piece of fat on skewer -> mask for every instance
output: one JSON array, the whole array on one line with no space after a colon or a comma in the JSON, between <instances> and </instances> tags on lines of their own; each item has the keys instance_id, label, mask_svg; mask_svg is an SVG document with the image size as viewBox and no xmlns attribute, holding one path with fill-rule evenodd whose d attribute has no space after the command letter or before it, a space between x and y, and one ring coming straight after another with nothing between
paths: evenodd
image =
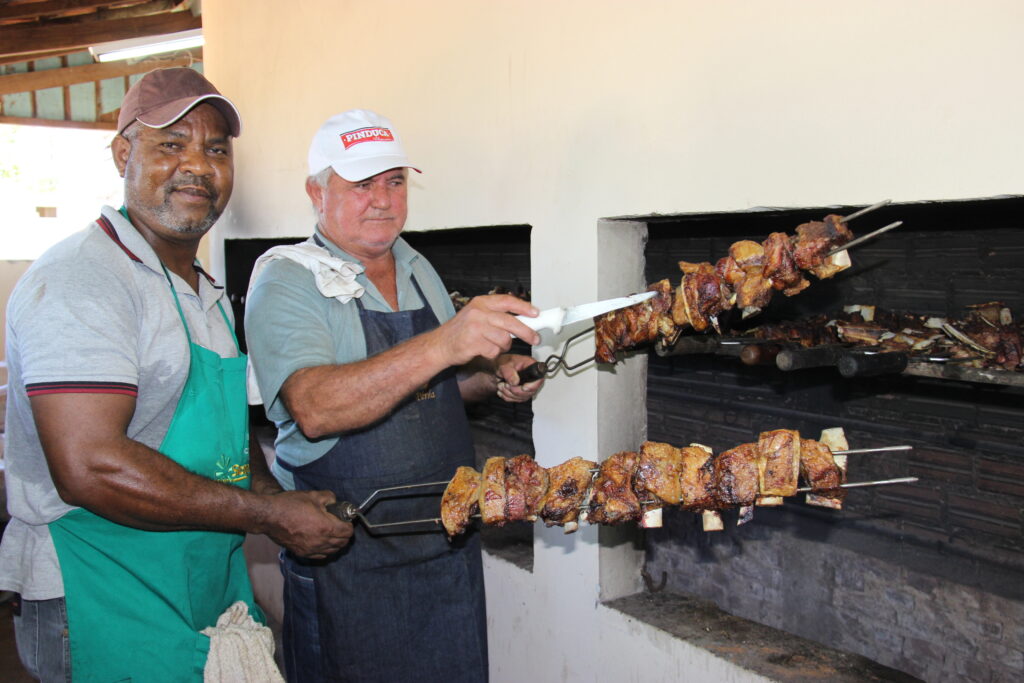
<instances>
[{"instance_id":1,"label":"piece of fat on skewer","mask_svg":"<svg viewBox=\"0 0 1024 683\"><path fill-rule=\"evenodd\" d=\"M644 511L641 517L640 524L641 528L661 528L663 525L663 507L656 507L658 508L649 509Z\"/></svg>"},{"instance_id":2,"label":"piece of fat on skewer","mask_svg":"<svg viewBox=\"0 0 1024 683\"><path fill-rule=\"evenodd\" d=\"M822 430L819 441L827 446L832 452L850 450L843 427L835 427ZM831 495L816 493L807 493L806 504L838 510L842 508L843 497L842 492L838 495ZM846 481L848 462L848 455L833 455L835 463L842 473L842 481Z\"/></svg>"},{"instance_id":3,"label":"piece of fat on skewer","mask_svg":"<svg viewBox=\"0 0 1024 683\"><path fill-rule=\"evenodd\" d=\"M724 530L724 523L720 514L718 511L709 510L701 511L702 519L702 523L703 531L707 532L714 531L720 531Z\"/></svg>"}]
</instances>

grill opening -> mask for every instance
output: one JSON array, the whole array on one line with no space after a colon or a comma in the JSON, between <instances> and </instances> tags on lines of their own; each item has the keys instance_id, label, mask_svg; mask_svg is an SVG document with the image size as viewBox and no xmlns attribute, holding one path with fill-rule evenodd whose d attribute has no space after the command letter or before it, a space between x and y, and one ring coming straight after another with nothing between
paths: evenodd
<instances>
[{"instance_id":1,"label":"grill opening","mask_svg":"<svg viewBox=\"0 0 1024 683\"><path fill-rule=\"evenodd\" d=\"M779 508L756 508L752 523L736 528L736 512L725 513L726 531L705 534L694 514L667 510L663 529L647 531L644 571L668 592L710 600L731 614L865 657L927 680L1010 680L1024 670L1024 388L901 375L843 379L833 367L784 372L772 366L745 366L733 358L704 355L660 357L648 355L648 439L682 445L699 441L718 452L756 439L760 431L778 428L798 429L805 438L816 438L823 428L844 426L852 449L908 442L914 451L849 457L850 481L917 476L918 484L850 491L841 512L811 507L793 498ZM768 308L744 326L836 311L847 304L868 304L916 313L958 317L967 305L999 300L1011 307L1018 321L1024 314L1024 198L1010 197L982 200L893 204L850 224L857 236L898 219L905 226L851 251L853 267L788 299L777 293ZM825 207L680 216L649 222L645 280L679 279L678 260L716 262L737 239L763 240L772 231L792 233L797 224L833 213L844 215L859 207Z\"/></svg>"}]
</instances>

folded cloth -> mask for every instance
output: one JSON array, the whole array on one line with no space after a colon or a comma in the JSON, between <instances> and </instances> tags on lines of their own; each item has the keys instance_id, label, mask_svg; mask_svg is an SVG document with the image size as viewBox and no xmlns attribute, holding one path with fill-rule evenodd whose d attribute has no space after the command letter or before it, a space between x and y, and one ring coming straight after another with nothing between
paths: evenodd
<instances>
[{"instance_id":1,"label":"folded cloth","mask_svg":"<svg viewBox=\"0 0 1024 683\"><path fill-rule=\"evenodd\" d=\"M313 273L317 289L323 296L336 299L344 304L363 295L365 288L356 282L356 276L364 271L363 265L336 257L331 252L317 244L311 239L298 244L277 246L270 249L258 258L253 267L246 296L247 301L255 281L266 265L272 261L283 258L291 260L305 267ZM256 380L251 356L247 366L247 383L248 401L250 405L258 405L263 403Z\"/></svg>"},{"instance_id":2,"label":"folded cloth","mask_svg":"<svg viewBox=\"0 0 1024 683\"><path fill-rule=\"evenodd\" d=\"M238 600L218 618L216 626L203 629L201 633L210 637L210 648L204 671L204 683L285 683L274 661L274 639L270 629L255 622L249 614L247 603Z\"/></svg>"}]
</instances>

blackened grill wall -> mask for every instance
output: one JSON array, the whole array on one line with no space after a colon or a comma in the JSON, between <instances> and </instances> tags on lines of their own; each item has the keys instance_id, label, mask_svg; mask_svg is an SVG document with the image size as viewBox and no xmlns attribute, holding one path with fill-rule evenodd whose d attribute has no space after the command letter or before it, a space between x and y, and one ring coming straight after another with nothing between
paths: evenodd
<instances>
[{"instance_id":1,"label":"blackened grill wall","mask_svg":"<svg viewBox=\"0 0 1024 683\"><path fill-rule=\"evenodd\" d=\"M705 535L695 514L668 513L664 529L648 532L647 571L656 579L664 573L668 589L713 599L726 611L866 656L928 680L1012 680L1024 675L1024 394L1020 388L897 376L845 380L832 368L784 373L772 367L746 367L733 358L706 356L656 357L652 352L649 365L648 438L680 445L698 441L720 451L752 440L765 429L793 428L814 439L824 427L844 426L852 448L911 443L913 452L850 456L850 480L917 476L918 484L851 491L841 512L813 508L791 499L780 509L757 508L753 523L735 528L735 512L725 513L727 531ZM981 201L910 204L888 207L850 224L858 235L898 219L906 225L852 252L854 267L789 299L778 293L756 323L832 311L853 302L956 318L966 305L1000 299L1024 317L1024 203L1019 197ZM677 260L716 262L736 239L763 240L770 231L792 232L799 223L854 209L840 208L705 215L649 224L646 281L679 277Z\"/></svg>"}]
</instances>

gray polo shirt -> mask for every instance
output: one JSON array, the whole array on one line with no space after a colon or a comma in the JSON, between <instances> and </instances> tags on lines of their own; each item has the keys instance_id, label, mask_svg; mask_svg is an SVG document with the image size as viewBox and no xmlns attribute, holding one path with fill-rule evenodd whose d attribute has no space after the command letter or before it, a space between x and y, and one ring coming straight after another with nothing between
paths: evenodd
<instances>
[{"instance_id":1,"label":"gray polo shirt","mask_svg":"<svg viewBox=\"0 0 1024 683\"><path fill-rule=\"evenodd\" d=\"M19 281L8 303L6 354L9 376L6 430L5 476L10 519L0 545L0 589L16 591L31 601L61 597L64 589L48 524L73 509L61 500L51 479L32 416L28 397L48 393L117 393L136 397L135 411L127 430L128 437L155 449L161 445L186 380L190 354L185 333L159 259L147 242L117 210L106 206L102 210L117 232L112 238L96 223L55 245L40 257ZM217 305L225 291L201 275L198 296L180 276L171 275L194 342L227 357L238 356L235 341ZM230 320L231 310L225 299L222 307Z\"/></svg>"},{"instance_id":2,"label":"gray polo shirt","mask_svg":"<svg viewBox=\"0 0 1024 683\"><path fill-rule=\"evenodd\" d=\"M247 347L268 417L277 425L276 458L271 470L285 489L295 488L291 473L278 464L281 460L293 466L301 466L317 459L333 447L338 438L329 437L312 441L306 439L288 413L279 395L282 384L293 372L304 368L355 362L366 358L365 340L355 299L344 305L335 299L325 297L317 290L313 274L302 265L287 259L278 259L267 264L252 287L246 303L245 328ZM399 310L421 309L423 304L411 281L413 274L435 314L442 323L454 316L454 308L442 281L428 261L400 237L392 248L395 259ZM364 272L357 276L357 282L366 288L360 302L369 310L388 312L392 309ZM327 239L318 229L320 240L333 255L357 263L362 263Z\"/></svg>"}]
</instances>

